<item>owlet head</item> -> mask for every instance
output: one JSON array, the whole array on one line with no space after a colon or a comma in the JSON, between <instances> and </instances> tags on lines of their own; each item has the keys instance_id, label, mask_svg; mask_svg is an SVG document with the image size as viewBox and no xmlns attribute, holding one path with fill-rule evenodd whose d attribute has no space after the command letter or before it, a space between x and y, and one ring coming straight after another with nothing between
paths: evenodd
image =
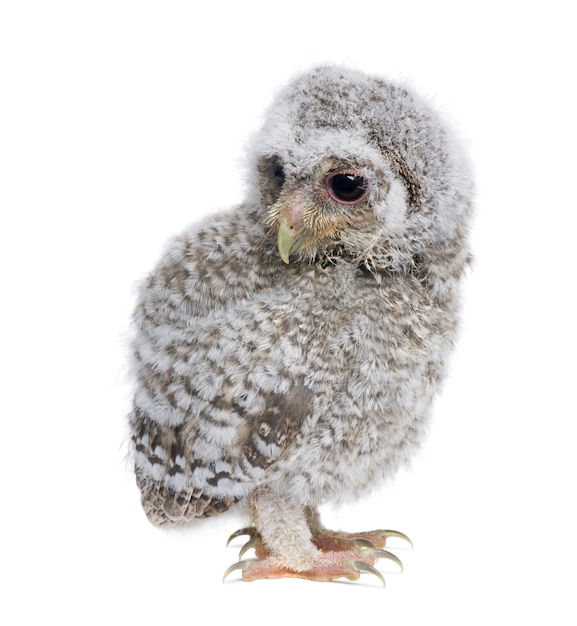
<instances>
[{"instance_id":1,"label":"owlet head","mask_svg":"<svg viewBox=\"0 0 577 626\"><path fill-rule=\"evenodd\" d=\"M401 269L412 263L422 249L454 235L463 210L462 198L470 192L462 159L440 122L424 103L404 89L378 79L342 67L322 66L298 77L284 89L270 107L265 123L256 138L251 154L262 219L275 231L278 252L285 263L340 258L356 263L363 262L372 268Z\"/></svg>"}]
</instances>

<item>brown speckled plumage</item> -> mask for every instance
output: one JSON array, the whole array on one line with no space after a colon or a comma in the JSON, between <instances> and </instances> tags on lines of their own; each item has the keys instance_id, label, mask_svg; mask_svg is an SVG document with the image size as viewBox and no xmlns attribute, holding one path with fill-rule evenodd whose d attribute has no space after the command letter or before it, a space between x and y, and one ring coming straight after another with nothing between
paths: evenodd
<instances>
[{"instance_id":1,"label":"brown speckled plumage","mask_svg":"<svg viewBox=\"0 0 577 626\"><path fill-rule=\"evenodd\" d=\"M260 545L261 569L242 565L245 577L292 575L325 580L315 573L329 553L322 546L315 508L326 501L347 499L393 474L423 440L430 409L456 334L460 280L469 258L467 235L471 206L471 180L462 153L436 115L419 98L387 82L339 67L320 67L295 79L276 99L250 153L253 177L246 203L194 225L168 245L163 257L141 287L134 317L136 333L133 344L136 390L131 422L137 480L146 513L154 524L176 523L219 513L246 498ZM333 578L350 574L333 549L329 557L338 563Z\"/></svg>"}]
</instances>

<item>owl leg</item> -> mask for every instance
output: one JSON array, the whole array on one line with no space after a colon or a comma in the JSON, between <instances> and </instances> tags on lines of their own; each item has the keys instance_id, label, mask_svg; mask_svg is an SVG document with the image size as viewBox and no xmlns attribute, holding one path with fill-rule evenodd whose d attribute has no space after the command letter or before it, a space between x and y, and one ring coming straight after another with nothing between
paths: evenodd
<instances>
[{"instance_id":1,"label":"owl leg","mask_svg":"<svg viewBox=\"0 0 577 626\"><path fill-rule=\"evenodd\" d=\"M269 556L278 560L280 564L296 571L304 570L311 566L319 555L319 551L312 542L312 536L308 521L301 504L289 496L280 493L269 487L263 487L255 491L250 499L249 506L254 525L263 546L263 556Z\"/></svg>"},{"instance_id":2,"label":"owl leg","mask_svg":"<svg viewBox=\"0 0 577 626\"><path fill-rule=\"evenodd\" d=\"M311 527L313 512L290 498L267 487L254 492L250 501L250 505L254 526L237 532L233 536L248 533L252 540L241 550L241 557L249 547L254 547L258 558L237 562L226 571L225 577L236 569L242 570L243 579L249 581L266 578L295 577L318 581L328 581L343 577L352 580L357 580L363 570L377 575L384 585L384 578L373 566L378 558L389 558L402 567L400 562L393 554L375 548L369 541L352 539L341 542L336 550L322 550L317 546Z\"/></svg>"}]
</instances>

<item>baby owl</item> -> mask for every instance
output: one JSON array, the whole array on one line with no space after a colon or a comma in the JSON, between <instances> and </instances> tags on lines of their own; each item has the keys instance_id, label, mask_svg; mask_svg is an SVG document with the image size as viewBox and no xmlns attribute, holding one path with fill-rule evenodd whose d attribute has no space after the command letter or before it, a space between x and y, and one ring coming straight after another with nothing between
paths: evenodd
<instances>
[{"instance_id":1,"label":"baby owl","mask_svg":"<svg viewBox=\"0 0 577 626\"><path fill-rule=\"evenodd\" d=\"M378 558L398 559L383 548L389 536L406 537L397 531L333 532L320 525L318 505L355 496L393 474L412 455L424 437L432 403L455 340L459 303L459 285L469 260L467 239L473 187L465 157L441 119L417 96L395 84L342 67L321 66L299 76L277 95L249 151L250 170L248 196L242 205L213 215L172 240L154 271L141 284L134 315L133 366L136 383L130 422L136 477L146 515L153 524L168 525L219 514L244 500L250 514L250 526L232 535L248 534L254 547L258 558L240 561L227 570L241 569L243 579L298 577L312 580L357 579L363 570L382 576L374 566Z\"/></svg>"}]
</instances>

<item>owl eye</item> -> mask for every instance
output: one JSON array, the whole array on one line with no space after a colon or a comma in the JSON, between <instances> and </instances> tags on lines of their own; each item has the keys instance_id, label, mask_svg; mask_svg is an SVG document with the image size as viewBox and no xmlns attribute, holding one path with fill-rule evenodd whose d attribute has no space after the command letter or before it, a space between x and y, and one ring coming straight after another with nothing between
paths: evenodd
<instances>
[{"instance_id":1,"label":"owl eye","mask_svg":"<svg viewBox=\"0 0 577 626\"><path fill-rule=\"evenodd\" d=\"M325 180L325 185L330 196L336 201L342 204L356 204L366 197L369 189L369 183L367 179L357 174L349 172L336 172L329 175Z\"/></svg>"},{"instance_id":2,"label":"owl eye","mask_svg":"<svg viewBox=\"0 0 577 626\"><path fill-rule=\"evenodd\" d=\"M276 185L280 188L282 187L285 181L285 173L284 169L282 165L279 161L274 161L272 165L272 172Z\"/></svg>"}]
</instances>

